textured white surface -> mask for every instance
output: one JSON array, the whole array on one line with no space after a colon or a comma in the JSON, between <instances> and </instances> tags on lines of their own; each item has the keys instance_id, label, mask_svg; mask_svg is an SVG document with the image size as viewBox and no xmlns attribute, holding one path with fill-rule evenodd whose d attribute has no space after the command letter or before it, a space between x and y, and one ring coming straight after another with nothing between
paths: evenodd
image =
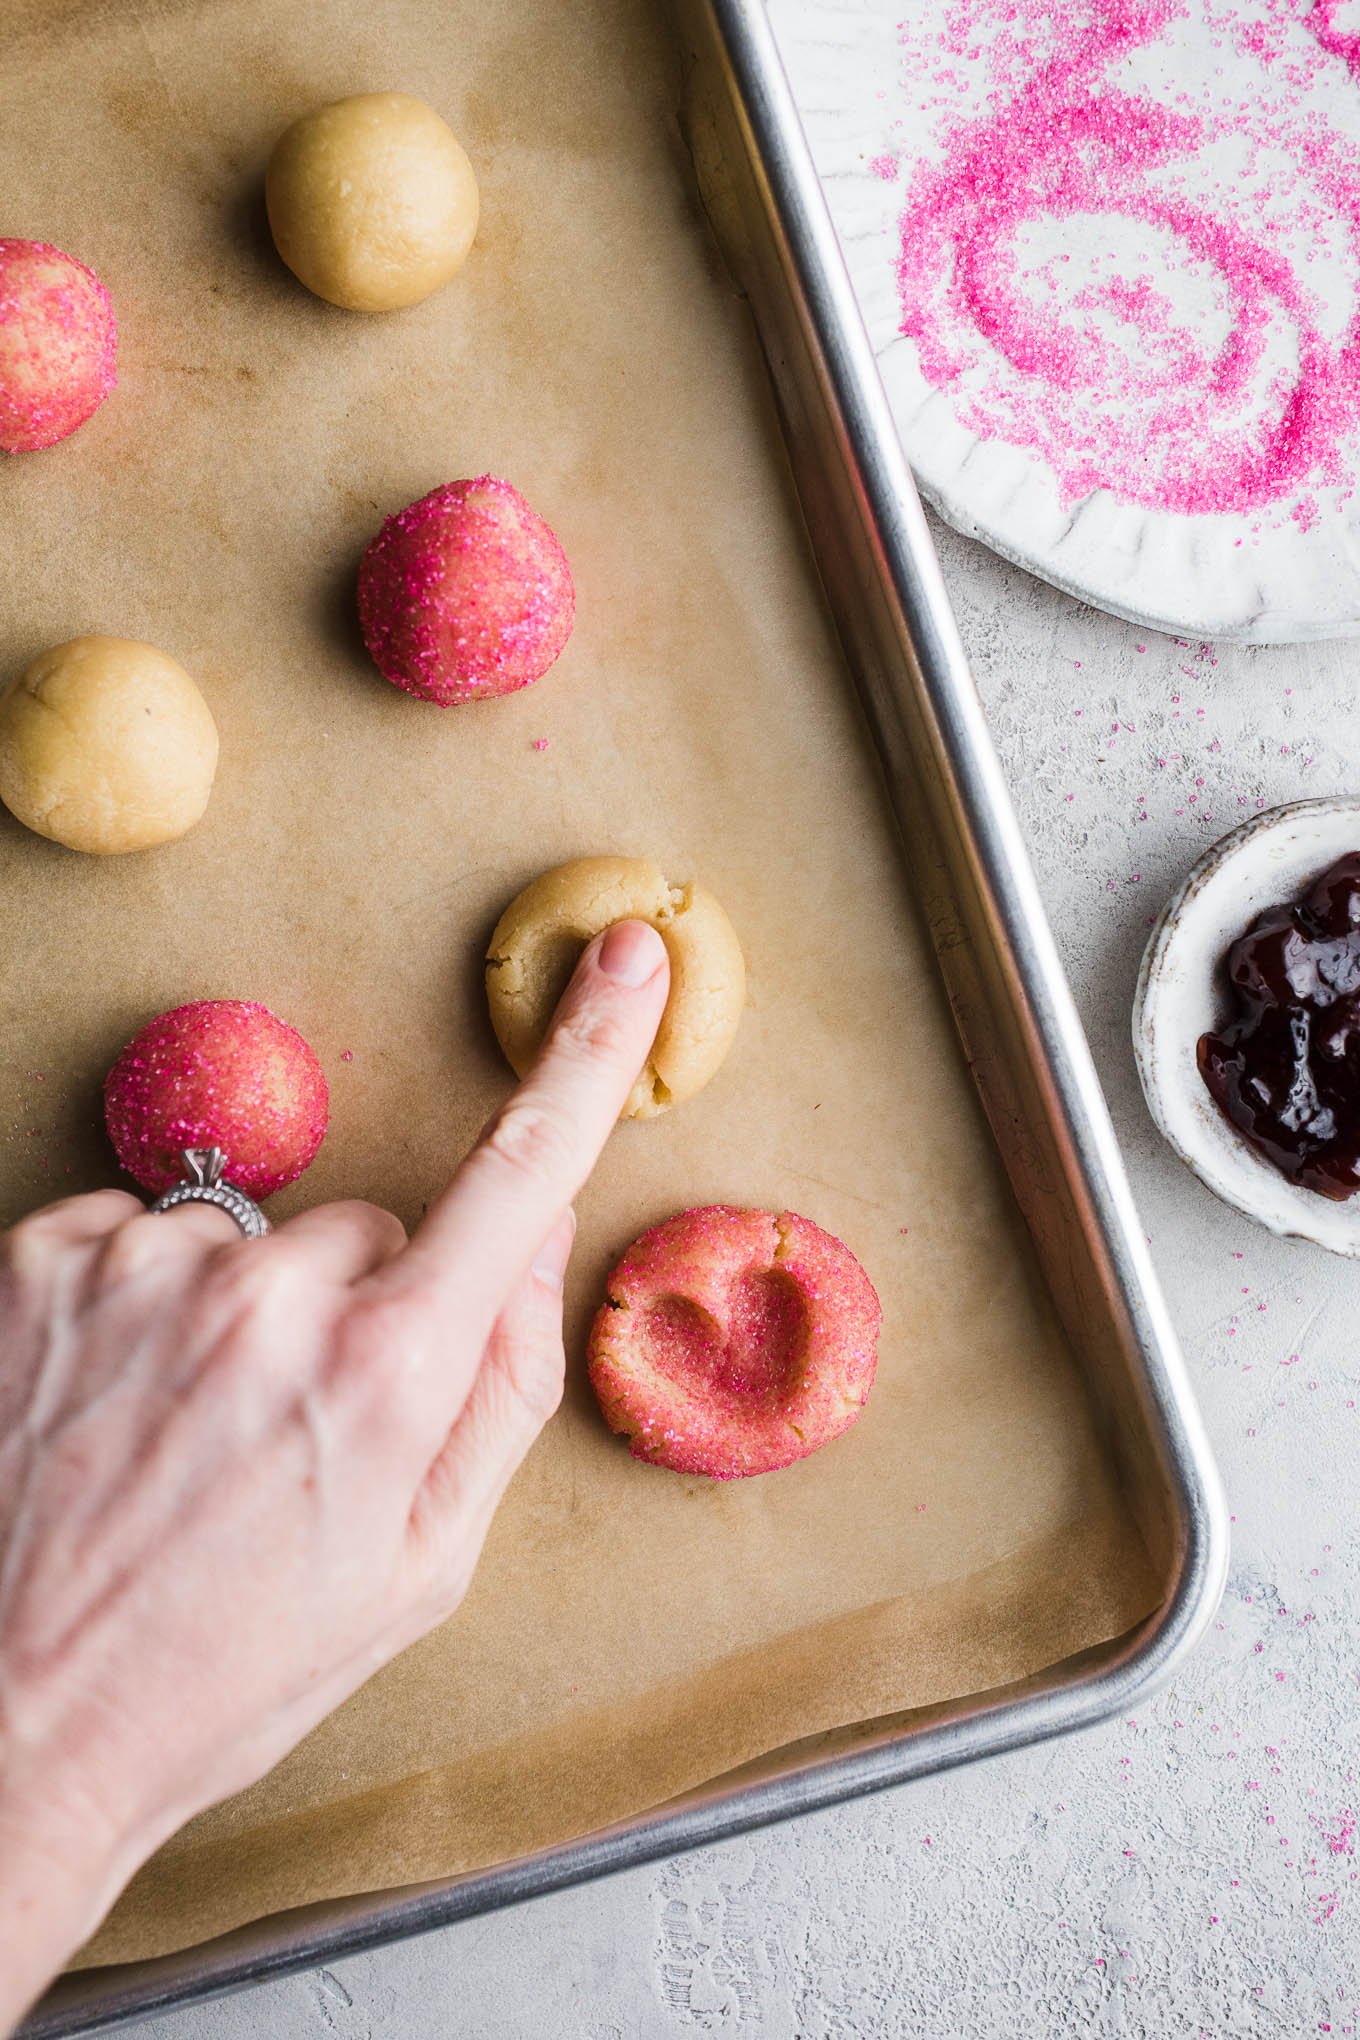
<instances>
[{"instance_id":1,"label":"textured white surface","mask_svg":"<svg viewBox=\"0 0 1360 2040\"><path fill-rule=\"evenodd\" d=\"M1133 1720L468 1925L131 2031L142 2040L455 2040L633 2040L716 2033L784 2040L1035 2040L1066 2033L1135 2040L1350 2034L1360 2029L1360 1898L1352 1807L1360 1806L1360 1562L1354 1532L1360 1391L1357 1270L1315 1248L1273 1239L1219 1203L1170 1155L1151 1126L1134 1074L1128 1015L1150 917L1210 841L1261 804L1357 788L1352 719L1360 651L1343 645L1270 651L1175 643L1092 612L947 531L939 532L944 568L1126 1151L1134 1185L1225 1476L1236 1541L1229 1591L1215 1629L1180 1681Z\"/></svg>"}]
</instances>

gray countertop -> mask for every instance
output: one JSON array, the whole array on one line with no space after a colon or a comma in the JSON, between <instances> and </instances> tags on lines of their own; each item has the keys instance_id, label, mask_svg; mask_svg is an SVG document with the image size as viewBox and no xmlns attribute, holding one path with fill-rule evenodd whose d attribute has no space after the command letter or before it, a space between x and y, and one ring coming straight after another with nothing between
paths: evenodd
<instances>
[{"instance_id":1,"label":"gray countertop","mask_svg":"<svg viewBox=\"0 0 1360 2040\"><path fill-rule=\"evenodd\" d=\"M544 2036L564 2040L703 2034L1019 2040L1072 2031L1127 2040L1355 2032L1360 2025L1360 1909L1356 1848L1360 1577L1353 1534L1360 1421L1359 1271L1312 1248L1276 1241L1215 1201L1164 1149L1141 1104L1128 1037L1137 964L1151 917L1203 847L1263 804L1356 788L1358 645L1245 650L1179 642L1093 613L947 531L938 533L943 563L1226 1482L1235 1548L1226 1601L1208 1639L1177 1684L1129 1721L337 1965L235 1999L128 2029L143 2040L268 2034L274 2040Z\"/></svg>"}]
</instances>

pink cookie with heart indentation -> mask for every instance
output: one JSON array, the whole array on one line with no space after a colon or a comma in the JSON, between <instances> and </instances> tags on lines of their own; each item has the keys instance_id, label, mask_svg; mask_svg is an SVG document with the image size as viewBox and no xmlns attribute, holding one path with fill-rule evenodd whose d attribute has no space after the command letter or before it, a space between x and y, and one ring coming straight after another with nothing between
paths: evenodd
<instances>
[{"instance_id":1,"label":"pink cookie with heart indentation","mask_svg":"<svg viewBox=\"0 0 1360 2040\"><path fill-rule=\"evenodd\" d=\"M712 1206L685 1211L640 1235L613 1270L589 1340L589 1376L610 1427L628 1438L633 1456L679 1472L726 1480L773 1471L806 1456L844 1432L860 1415L874 1381L881 1310L875 1287L845 1244L797 1214Z\"/></svg>"}]
</instances>

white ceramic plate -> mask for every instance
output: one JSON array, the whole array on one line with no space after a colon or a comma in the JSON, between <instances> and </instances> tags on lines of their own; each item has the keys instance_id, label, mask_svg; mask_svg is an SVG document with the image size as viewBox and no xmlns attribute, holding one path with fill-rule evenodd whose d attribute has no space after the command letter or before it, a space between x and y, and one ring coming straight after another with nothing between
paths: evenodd
<instances>
[{"instance_id":1,"label":"white ceramic plate","mask_svg":"<svg viewBox=\"0 0 1360 2040\"><path fill-rule=\"evenodd\" d=\"M1348 34L1347 0L1146 0L1138 9L1103 0L915 0L907 13L883 0L771 0L771 13L908 453L924 493L950 523L1051 582L1118 615L1189 637L1272 642L1360 634L1360 34ZM904 300L894 265L905 246L911 283Z\"/></svg>"},{"instance_id":2,"label":"white ceramic plate","mask_svg":"<svg viewBox=\"0 0 1360 2040\"><path fill-rule=\"evenodd\" d=\"M1219 966L1231 945L1266 907L1298 899L1342 855L1360 848L1360 798L1294 802L1262 813L1212 846L1162 911L1146 948L1135 999L1133 1029L1136 1059L1147 1102L1159 1128L1178 1155L1215 1194L1278 1234L1311 1240L1339 1254L1360 1258L1360 1196L1337 1202L1288 1181L1244 1140L1213 1101L1198 1071L1196 1051L1200 1036L1223 1023L1228 1010Z\"/></svg>"}]
</instances>

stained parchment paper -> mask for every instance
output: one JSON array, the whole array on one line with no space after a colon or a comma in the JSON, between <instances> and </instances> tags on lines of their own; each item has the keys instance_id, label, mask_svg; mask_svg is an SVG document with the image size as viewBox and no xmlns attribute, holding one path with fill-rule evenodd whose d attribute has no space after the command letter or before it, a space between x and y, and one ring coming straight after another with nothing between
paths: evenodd
<instances>
[{"instance_id":1,"label":"stained parchment paper","mask_svg":"<svg viewBox=\"0 0 1360 2040\"><path fill-rule=\"evenodd\" d=\"M751 332L705 232L677 134L666 29L652 0L12 0L0 18L0 232L50 239L93 264L111 287L122 335L118 392L72 441L0 466L0 669L86 629L150 638L196 674L220 723L223 765L207 821L183 843L125 860L88 860L0 823L0 1218L116 1175L99 1126L98 1081L125 1037L159 1008L214 994L260 998L304 1031L326 1063L335 1112L321 1157L273 1215L342 1193L382 1200L412 1223L507 1085L483 1008L480 956L502 906L540 868L587 851L644 854L722 898L745 944L752 998L729 1062L704 1095L658 1121L621 1127L584 1199L568 1304L569 1394L506 1500L465 1609L361 1691L260 1786L193 1823L139 1877L86 1957L106 1961L169 1950L273 1909L487 1865L653 1805L762 1752L829 1727L995 1687L1125 1630L1151 1606L1155 1588L1025 1242L958 1051L798 525ZM640 1228L684 1206L718 1200L800 1210L848 1241L876 1280L886 1310L879 1381L865 1417L846 1438L786 1473L723 1487L636 1466L600 1422L582 1377L583 1332L610 1261ZM439 711L389 689L366 663L352 617L355 563L381 517L443 481L488 469L510 476L558 529L578 580L576 635L545 682L505 702ZM387 317L348 314L310 298L273 257L261 216L261 176L273 136L317 101L386 86L428 97L466 143L483 185L483 227L465 273L425 306Z\"/></svg>"}]
</instances>

